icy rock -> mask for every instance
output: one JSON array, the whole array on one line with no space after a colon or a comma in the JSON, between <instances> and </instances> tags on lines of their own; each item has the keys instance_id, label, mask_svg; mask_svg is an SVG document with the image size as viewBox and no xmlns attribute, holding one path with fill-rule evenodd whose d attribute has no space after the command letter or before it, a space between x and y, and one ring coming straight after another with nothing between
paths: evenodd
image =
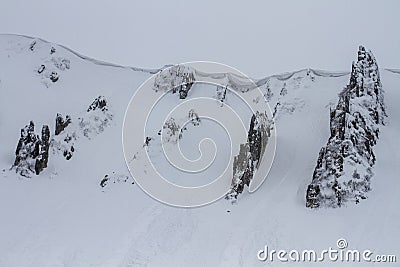
<instances>
[{"instance_id":1,"label":"icy rock","mask_svg":"<svg viewBox=\"0 0 400 267\"><path fill-rule=\"evenodd\" d=\"M99 96L91 103L87 110L87 114L85 116L78 118L80 131L82 132L84 136L90 139L91 138L101 133L110 125L113 118L113 113L109 109L108 102L104 96Z\"/></svg>"},{"instance_id":2,"label":"icy rock","mask_svg":"<svg viewBox=\"0 0 400 267\"><path fill-rule=\"evenodd\" d=\"M384 124L384 120L386 116L383 93L377 62L371 52L360 46L358 53L358 62L353 62L351 75L349 83L339 95L339 99L336 108L330 111L330 137L326 146L321 148L311 183L307 188L306 201L306 206L311 208L324 207L339 207L350 201L357 203L362 199L366 199L366 194L370 189L370 180L373 175L372 168L375 163L376 159L372 149L376 143L379 136L379 126Z\"/></svg>"},{"instance_id":3,"label":"icy rock","mask_svg":"<svg viewBox=\"0 0 400 267\"><path fill-rule=\"evenodd\" d=\"M59 79L59 74L57 72L53 71L50 75L49 78L53 83L57 82Z\"/></svg>"},{"instance_id":4,"label":"icy rock","mask_svg":"<svg viewBox=\"0 0 400 267\"><path fill-rule=\"evenodd\" d=\"M243 144L240 144L239 154L234 157L233 170L233 178L230 192L226 196L227 199L237 199L238 195L242 193L245 186L249 186L254 174L258 168L263 156L270 134L270 122L266 114L257 112L258 113L252 115L250 126L248 133L247 143Z\"/></svg>"},{"instance_id":5,"label":"icy rock","mask_svg":"<svg viewBox=\"0 0 400 267\"><path fill-rule=\"evenodd\" d=\"M12 168L15 168L16 172L23 176L30 177L33 172L37 175L44 170L47 166L49 153L50 139L50 131L48 126L44 125L42 128L41 138L35 134L34 130L34 124L32 120L29 125L25 126L21 131L20 137L15 154L17 154Z\"/></svg>"},{"instance_id":6,"label":"icy rock","mask_svg":"<svg viewBox=\"0 0 400 267\"><path fill-rule=\"evenodd\" d=\"M104 96L100 96L96 98L89 107L88 106L87 112L97 110L106 111L107 109L107 101Z\"/></svg>"},{"instance_id":7,"label":"icy rock","mask_svg":"<svg viewBox=\"0 0 400 267\"><path fill-rule=\"evenodd\" d=\"M35 171L36 175L40 175L38 174L43 171L47 167L49 154L50 140L50 131L48 126L46 125L45 124L42 128L42 136L40 142L39 140L40 148L39 154L36 159L35 166Z\"/></svg>"},{"instance_id":8,"label":"icy rock","mask_svg":"<svg viewBox=\"0 0 400 267\"><path fill-rule=\"evenodd\" d=\"M56 117L55 134L55 135L59 135L71 122L71 119L69 115L67 115L65 121L61 114L57 113Z\"/></svg>"},{"instance_id":9,"label":"icy rock","mask_svg":"<svg viewBox=\"0 0 400 267\"><path fill-rule=\"evenodd\" d=\"M195 80L194 70L187 66L177 65L169 68L165 69L158 73L155 79L154 85L153 87L156 92L160 90L167 91L172 90L172 94L178 92L180 99L186 99L189 91L194 84Z\"/></svg>"}]
</instances>

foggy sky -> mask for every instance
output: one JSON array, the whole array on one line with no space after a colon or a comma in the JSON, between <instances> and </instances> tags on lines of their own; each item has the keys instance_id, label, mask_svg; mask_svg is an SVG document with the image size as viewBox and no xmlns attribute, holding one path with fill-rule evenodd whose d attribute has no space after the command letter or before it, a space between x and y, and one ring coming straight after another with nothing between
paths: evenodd
<instances>
[{"instance_id":1,"label":"foggy sky","mask_svg":"<svg viewBox=\"0 0 400 267\"><path fill-rule=\"evenodd\" d=\"M358 45L362 44L373 51L381 67L392 68L400 68L400 36L399 32L400 20L400 1L352 1L346 0L316 1L225 1L146 1L123 0L119 1L73 0L64 1L50 0L22 1L15 0L1 0L0 33L14 33L40 37L49 41L65 45L85 55L101 60L123 65L153 68L168 64L199 60L215 61L230 65L253 77L258 77L310 67L328 70L350 70L352 60L355 60Z\"/></svg>"}]
</instances>

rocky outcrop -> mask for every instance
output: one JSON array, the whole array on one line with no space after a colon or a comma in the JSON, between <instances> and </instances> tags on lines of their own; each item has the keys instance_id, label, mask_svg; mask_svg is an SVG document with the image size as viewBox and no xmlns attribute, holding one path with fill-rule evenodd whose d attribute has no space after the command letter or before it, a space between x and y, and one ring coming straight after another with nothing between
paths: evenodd
<instances>
[{"instance_id":1,"label":"rocky outcrop","mask_svg":"<svg viewBox=\"0 0 400 267\"><path fill-rule=\"evenodd\" d=\"M71 122L71 118L68 114L65 119L65 121L61 114L57 113L56 117L55 134L55 135L59 135Z\"/></svg>"},{"instance_id":2,"label":"rocky outcrop","mask_svg":"<svg viewBox=\"0 0 400 267\"><path fill-rule=\"evenodd\" d=\"M100 110L104 112L108 110L107 105L107 101L105 97L104 96L100 96L96 98L89 107L88 106L87 112L98 110Z\"/></svg>"},{"instance_id":3,"label":"rocky outcrop","mask_svg":"<svg viewBox=\"0 0 400 267\"><path fill-rule=\"evenodd\" d=\"M49 154L50 140L50 131L48 126L44 125L42 128L41 137L35 134L35 128L34 123L32 120L29 125L25 126L21 131L20 138L15 153L16 157L12 168L16 170L16 172L25 177L30 177L34 172L37 176L41 172L47 167Z\"/></svg>"},{"instance_id":4,"label":"rocky outcrop","mask_svg":"<svg viewBox=\"0 0 400 267\"><path fill-rule=\"evenodd\" d=\"M227 199L237 199L238 195L242 193L245 186L249 186L254 174L259 166L267 144L270 133L270 128L267 114L258 112L252 116L248 133L247 142L244 144L240 144L239 154L234 157L233 170L233 178L230 192L226 196Z\"/></svg>"},{"instance_id":5,"label":"rocky outcrop","mask_svg":"<svg viewBox=\"0 0 400 267\"><path fill-rule=\"evenodd\" d=\"M109 109L108 100L103 96L97 96L86 110L85 114L82 116L77 118L72 121L71 117L67 115L65 121L60 114L57 114L56 121L56 131L58 134L53 138L52 143L53 152L57 154L62 154L66 160L70 160L76 151L76 146L75 141L82 136L90 139L103 132L110 125L113 118L113 114Z\"/></svg>"},{"instance_id":6,"label":"rocky outcrop","mask_svg":"<svg viewBox=\"0 0 400 267\"><path fill-rule=\"evenodd\" d=\"M79 123L78 124L80 133L81 131L85 137L90 139L95 136L101 133L110 125L113 118L113 113L109 109L109 104L107 100L104 96L98 96L87 109L87 113L83 116L78 118Z\"/></svg>"},{"instance_id":7,"label":"rocky outcrop","mask_svg":"<svg viewBox=\"0 0 400 267\"><path fill-rule=\"evenodd\" d=\"M179 93L180 99L186 99L189 91L192 87L195 81L194 70L187 66L177 65L163 70L156 75L154 85L153 87L156 92L160 90L167 91L172 90L172 93Z\"/></svg>"},{"instance_id":8,"label":"rocky outcrop","mask_svg":"<svg viewBox=\"0 0 400 267\"><path fill-rule=\"evenodd\" d=\"M373 150L379 136L379 126L384 124L384 119L386 115L382 87L377 63L371 51L367 51L360 45L357 62L353 62L350 82L339 95L339 99L336 108L330 111L330 137L326 146L321 148L311 183L307 188L306 199L306 206L311 208L324 207L340 207L346 202L353 202L358 203L362 199L368 198L366 194L371 189L370 184L373 173L372 168L376 160Z\"/></svg>"},{"instance_id":9,"label":"rocky outcrop","mask_svg":"<svg viewBox=\"0 0 400 267\"><path fill-rule=\"evenodd\" d=\"M41 172L46 168L47 168L49 155L50 139L50 131L48 126L44 125L42 128L41 137L39 144L40 149L38 157L36 158L35 165L35 172L37 176Z\"/></svg>"},{"instance_id":10,"label":"rocky outcrop","mask_svg":"<svg viewBox=\"0 0 400 267\"><path fill-rule=\"evenodd\" d=\"M35 126L33 121L21 130L20 138L15 152L16 156L12 169L21 175L26 177L30 177L34 174L39 175L48 165L50 147L53 154L61 154L66 160L70 160L76 151L75 146L75 141L82 136L90 139L98 134L102 133L106 127L110 125L114 115L109 110L108 103L104 96L99 96L92 102L85 112L84 116L80 117L73 121L68 114L65 118L60 114L56 114L55 135L51 137L49 126L45 125L42 127L41 136L35 134Z\"/></svg>"}]
</instances>

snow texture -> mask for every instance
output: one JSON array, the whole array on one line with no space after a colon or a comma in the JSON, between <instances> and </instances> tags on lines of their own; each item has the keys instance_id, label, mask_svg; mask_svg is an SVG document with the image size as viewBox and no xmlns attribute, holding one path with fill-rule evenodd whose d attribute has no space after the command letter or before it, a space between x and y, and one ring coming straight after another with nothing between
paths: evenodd
<instances>
[{"instance_id":1,"label":"snow texture","mask_svg":"<svg viewBox=\"0 0 400 267\"><path fill-rule=\"evenodd\" d=\"M265 182L253 195L244 190L236 204L223 199L205 207L194 209L180 209L167 206L152 199L133 183L124 161L121 138L125 110L136 89L154 73L159 73L161 69L148 70L118 66L88 58L62 46L26 36L0 35L0 266L108 266L266 266L269 262L259 262L256 253L266 245L273 249L311 249L320 250L334 247L338 238L346 238L350 248L369 249L375 252L399 255L400 217L399 203L400 143L398 139L400 131L400 75L394 70L377 69L373 57L369 52L362 50L351 74L307 69L263 78L255 81L275 111L275 124L277 135L277 150L272 168ZM341 111L337 108L338 93L346 104L344 96L349 96L349 107L342 144L349 145L348 155L343 162L343 170L337 180L344 192L351 188L349 182L358 179L365 184L353 184L356 188L343 195L342 199L351 202L368 194L368 200L338 209L308 209L304 196L313 174L318 153L332 136L329 125L331 110L334 121L340 118ZM51 138L47 166L36 176L33 156L28 156L30 178L25 178L15 171L15 150L21 136L21 128L32 120L36 129L28 132L42 141L41 130L43 125L48 125ZM189 157L198 155L193 146L199 138L211 135L221 148L214 165L207 169L209 173L193 176L201 183L205 183L219 171L229 157L223 153L226 146L224 135L220 128L202 119L198 127L189 122L181 140L183 152ZM230 91L222 98L217 96L221 89L209 86L209 96L214 97L216 105L227 104L235 106L246 125L250 125L251 114ZM149 130L149 156L161 170L167 170L167 165L157 149L156 137L163 125L159 124ZM250 85L242 83L241 77L225 73L216 73L213 77L225 85L232 84L240 90L250 90ZM71 121L57 136L55 126L57 113L65 119L69 114ZM338 206L333 189L321 188L321 192L333 198L321 198L323 204ZM311 183L319 184L334 180L318 167L322 175ZM175 174L172 170L167 172L178 183L188 181L188 176ZM181 101L177 94L167 94L167 98L172 107ZM187 98L199 96L200 92L194 86L188 91ZM49 78L53 71L57 72L58 80L54 82ZM272 266L292 266L287 263L272 262ZM336 141L342 132L333 127ZM375 175L366 183L369 168ZM73 153L69 161L65 159L64 151ZM334 266L353 266L337 261ZM165 112L160 108L154 115ZM372 262L368 266L382 266ZM350 85L343 90L351 77ZM190 114L182 114L187 120ZM372 189L367 193L366 185Z\"/></svg>"}]
</instances>

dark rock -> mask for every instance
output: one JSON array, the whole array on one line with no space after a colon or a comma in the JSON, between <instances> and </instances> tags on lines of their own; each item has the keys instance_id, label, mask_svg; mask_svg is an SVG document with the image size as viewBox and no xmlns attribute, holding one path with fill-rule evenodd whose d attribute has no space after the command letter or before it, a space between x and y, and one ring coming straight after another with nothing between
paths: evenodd
<instances>
[{"instance_id":1,"label":"dark rock","mask_svg":"<svg viewBox=\"0 0 400 267\"><path fill-rule=\"evenodd\" d=\"M32 42L31 43L29 47L30 50L33 51L34 51L36 44L36 40L35 40Z\"/></svg>"},{"instance_id":2,"label":"dark rock","mask_svg":"<svg viewBox=\"0 0 400 267\"><path fill-rule=\"evenodd\" d=\"M57 72L53 71L50 75L50 77L49 77L52 82L54 83L58 81L59 80L59 76Z\"/></svg>"},{"instance_id":3,"label":"dark rock","mask_svg":"<svg viewBox=\"0 0 400 267\"><path fill-rule=\"evenodd\" d=\"M72 158L73 154L72 152L74 151L64 150L63 156L67 159L65 160L70 160ZM73 148L72 146L71 148Z\"/></svg>"},{"instance_id":4,"label":"dark rock","mask_svg":"<svg viewBox=\"0 0 400 267\"><path fill-rule=\"evenodd\" d=\"M152 139L151 137L146 137L145 142L145 146L148 146L150 142Z\"/></svg>"},{"instance_id":5,"label":"dark rock","mask_svg":"<svg viewBox=\"0 0 400 267\"><path fill-rule=\"evenodd\" d=\"M107 105L107 101L104 96L99 96L94 100L87 110L87 112L97 110L105 111L108 110Z\"/></svg>"},{"instance_id":6,"label":"dark rock","mask_svg":"<svg viewBox=\"0 0 400 267\"><path fill-rule=\"evenodd\" d=\"M31 173L39 174L41 172L47 167L49 154L50 140L50 133L49 128L46 124L42 128L41 138L35 134L34 130L34 124L32 120L29 125L25 126L21 131L20 138L15 152L16 156L14 163L12 168L15 168L16 172L23 176L27 177L31 177Z\"/></svg>"},{"instance_id":7,"label":"dark rock","mask_svg":"<svg viewBox=\"0 0 400 267\"><path fill-rule=\"evenodd\" d=\"M319 186L317 185L310 184L309 186L308 184L306 199L307 197L306 207L315 208L319 207L319 202L318 200L320 192Z\"/></svg>"},{"instance_id":8,"label":"dark rock","mask_svg":"<svg viewBox=\"0 0 400 267\"><path fill-rule=\"evenodd\" d=\"M71 117L68 115L67 114L65 121L61 114L57 113L56 117L55 134L55 135L59 135L71 122Z\"/></svg>"},{"instance_id":9,"label":"dark rock","mask_svg":"<svg viewBox=\"0 0 400 267\"><path fill-rule=\"evenodd\" d=\"M40 148L40 152L36 159L35 166L35 172L37 176L41 172L46 168L47 168L49 155L50 139L50 131L48 126L44 125L42 128L42 136L40 142L39 140Z\"/></svg>"},{"instance_id":10,"label":"dark rock","mask_svg":"<svg viewBox=\"0 0 400 267\"><path fill-rule=\"evenodd\" d=\"M101 180L100 185L103 189L107 184L108 180L109 180L108 175L105 175L103 179Z\"/></svg>"},{"instance_id":11,"label":"dark rock","mask_svg":"<svg viewBox=\"0 0 400 267\"><path fill-rule=\"evenodd\" d=\"M38 72L40 75L45 69L45 65L44 66L43 64L39 67Z\"/></svg>"},{"instance_id":12,"label":"dark rock","mask_svg":"<svg viewBox=\"0 0 400 267\"><path fill-rule=\"evenodd\" d=\"M179 87L179 91L180 99L186 99L187 96L189 91L193 85L194 78L193 73L184 73L182 79L182 83Z\"/></svg>"}]
</instances>

